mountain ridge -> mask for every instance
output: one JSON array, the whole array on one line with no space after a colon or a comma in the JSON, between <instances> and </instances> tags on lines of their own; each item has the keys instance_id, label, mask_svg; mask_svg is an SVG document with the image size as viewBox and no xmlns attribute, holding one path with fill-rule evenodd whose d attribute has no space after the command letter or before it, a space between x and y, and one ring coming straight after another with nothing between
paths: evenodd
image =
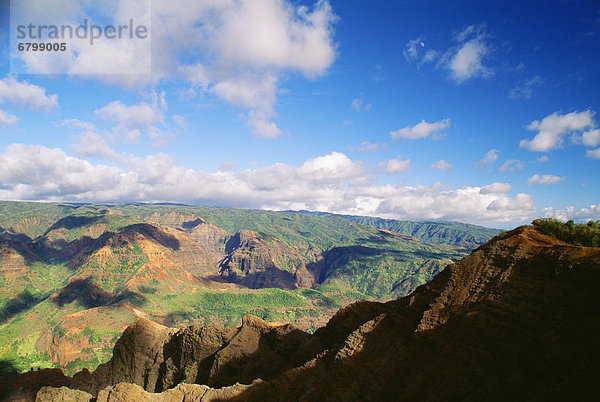
<instances>
[{"instance_id":1,"label":"mountain ridge","mask_svg":"<svg viewBox=\"0 0 600 402\"><path fill-rule=\"evenodd\" d=\"M0 202L0 323L0 358L14 363L14 369L23 372L31 368L62 367L69 375L85 367L93 368L110 357L110 350L125 327L137 316L147 317L167 326L214 323L232 326L240 323L244 315L253 314L265 320L293 323L302 329L312 331L324 324L337 309L353 301L362 299L387 300L403 296L430 279L448 264L467 254L464 248L426 243L410 236L359 224L337 217L324 217L256 210L237 210L173 205L91 204L53 204Z\"/></svg>"},{"instance_id":2,"label":"mountain ridge","mask_svg":"<svg viewBox=\"0 0 600 402\"><path fill-rule=\"evenodd\" d=\"M113 382L102 390L86 388L101 401L125 395L166 399L174 395L186 396L199 395L206 400L358 400L563 400L567 398L587 398L600 390L594 375L600 367L600 345L595 341L600 322L597 312L600 289L600 249L572 245L548 236L531 227L521 227L497 236L458 262L448 266L429 283L421 286L406 297L384 303L360 301L339 310L327 324L312 335L300 332L295 350L307 353L276 365L264 364L276 371L251 378L235 376L214 384L218 389L197 385L171 383L171 392L136 380L137 385ZM251 331L254 340L237 345L247 352L241 355L231 354L221 360L221 367L237 363L231 374L257 370L253 363L265 358L277 348L273 342L260 342L261 338L279 327L294 332L291 326L272 325L253 317L247 317L235 331ZM163 378L176 378L175 372L185 373L187 363L179 365L159 363ZM154 328L154 324L138 319L128 331ZM44 388L38 395L42 401L44 397L60 391ZM133 360L135 355L117 347L113 358L123 353ZM99 376L110 380L110 375L83 374L75 378ZM86 381L73 379L70 386L77 388ZM124 334L119 342L137 338ZM189 327L178 331L203 331ZM69 395L70 390L62 389L62 396ZM234 385L239 378L246 385Z\"/></svg>"}]
</instances>

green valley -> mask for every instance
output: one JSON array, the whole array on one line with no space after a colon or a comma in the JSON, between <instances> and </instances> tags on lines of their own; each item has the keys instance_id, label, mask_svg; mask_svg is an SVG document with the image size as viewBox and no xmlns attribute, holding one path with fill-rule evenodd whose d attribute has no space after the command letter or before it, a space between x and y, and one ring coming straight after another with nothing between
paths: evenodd
<instances>
[{"instance_id":1,"label":"green valley","mask_svg":"<svg viewBox=\"0 0 600 402\"><path fill-rule=\"evenodd\" d=\"M323 325L340 308L355 300L383 301L402 297L430 280L448 264L465 256L470 248L487 240L499 231L453 223L420 223L385 225L373 218L353 219L343 216L257 210L241 210L166 204L85 204L0 202L0 361L3 374L43 367L61 367L70 374L85 367L91 370L110 357L112 347L118 336L137 317L144 317L168 326L215 323L233 326L239 324L243 316L250 313L269 321L294 323L297 327L311 331Z\"/></svg>"}]
</instances>

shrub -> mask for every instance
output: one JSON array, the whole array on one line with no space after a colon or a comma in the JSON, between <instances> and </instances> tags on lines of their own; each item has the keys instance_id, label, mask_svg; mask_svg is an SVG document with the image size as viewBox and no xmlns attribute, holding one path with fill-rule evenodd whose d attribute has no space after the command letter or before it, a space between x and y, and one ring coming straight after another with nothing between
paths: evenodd
<instances>
[{"instance_id":1,"label":"shrub","mask_svg":"<svg viewBox=\"0 0 600 402\"><path fill-rule=\"evenodd\" d=\"M600 221L590 221L586 223L575 224L572 220L564 222L551 218L549 219L535 219L532 223L538 230L544 233L563 241L577 245L592 247L600 247Z\"/></svg>"}]
</instances>

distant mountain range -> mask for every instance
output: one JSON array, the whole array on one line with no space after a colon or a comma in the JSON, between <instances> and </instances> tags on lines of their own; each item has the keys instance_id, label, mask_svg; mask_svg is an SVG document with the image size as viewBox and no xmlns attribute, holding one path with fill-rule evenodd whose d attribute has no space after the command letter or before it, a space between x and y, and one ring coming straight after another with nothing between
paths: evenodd
<instances>
[{"instance_id":1,"label":"distant mountain range","mask_svg":"<svg viewBox=\"0 0 600 402\"><path fill-rule=\"evenodd\" d=\"M333 214L320 212L300 211L296 212L319 216L336 216L354 222L399 233L410 235L420 240L437 244L445 244L472 249L477 247L496 235L502 232L503 230L484 227L475 225L449 221L406 221L364 216L346 215Z\"/></svg>"},{"instance_id":2,"label":"distant mountain range","mask_svg":"<svg viewBox=\"0 0 600 402\"><path fill-rule=\"evenodd\" d=\"M600 296L600 249L567 243L529 226L502 233L458 262L449 265L430 282L417 288L408 296L384 303L359 301L343 308L312 335L289 324L268 323L255 316L245 316L237 328L210 324L173 330L140 317L128 327L116 343L111 359L92 372L83 370L71 378L56 369L36 371L7 379L8 391L25 399L34 397L38 388L47 384L37 394L37 401L80 400L136 400L327 401L504 400L590 400L597 397L600 387L596 377L600 369L600 345L597 341L600 322L598 311Z\"/></svg>"}]
</instances>

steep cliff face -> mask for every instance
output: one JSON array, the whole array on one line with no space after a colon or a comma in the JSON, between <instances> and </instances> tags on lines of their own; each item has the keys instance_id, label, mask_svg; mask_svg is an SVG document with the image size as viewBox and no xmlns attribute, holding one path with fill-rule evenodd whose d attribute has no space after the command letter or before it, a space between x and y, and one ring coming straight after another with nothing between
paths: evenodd
<instances>
[{"instance_id":1,"label":"steep cliff face","mask_svg":"<svg viewBox=\"0 0 600 402\"><path fill-rule=\"evenodd\" d=\"M220 264L220 274L230 280L251 288L277 287L283 289L294 289L300 281L306 286L307 274L303 257L294 249L284 244L275 238L247 230L240 230L226 242L225 249L227 255Z\"/></svg>"},{"instance_id":2,"label":"steep cliff face","mask_svg":"<svg viewBox=\"0 0 600 402\"><path fill-rule=\"evenodd\" d=\"M597 314L600 294L600 250L569 245L543 235L531 228L521 228L497 237L459 262L450 266L431 283L418 289L410 296L384 305L361 303L340 311L318 335L327 339L331 347L322 358L310 362L297 369L294 375L282 376L268 385L255 385L243 395L245 399L256 400L276 388L310 400L352 400L365 395L368 400L540 400L584 397L599 390L592 374L600 368L600 350L595 333L600 327L600 319ZM303 394L294 393L301 383L309 380L316 385ZM337 343L349 332L342 343Z\"/></svg>"},{"instance_id":3,"label":"steep cliff face","mask_svg":"<svg viewBox=\"0 0 600 402\"><path fill-rule=\"evenodd\" d=\"M115 345L112 360L99 366L92 374L85 369L74 376L71 387L96 395L103 389L123 382L135 384L150 392L161 392L182 383L195 383L218 387L233 385L237 382L250 383L256 378L271 379L285 371L307 360L319 349L319 345L308 342L310 335L289 325L269 324L254 316L245 316L240 327L234 328L210 324L202 327L195 325L179 330L170 329L145 319L139 319L127 328Z\"/></svg>"},{"instance_id":4,"label":"steep cliff face","mask_svg":"<svg viewBox=\"0 0 600 402\"><path fill-rule=\"evenodd\" d=\"M116 345L113 360L92 374L82 372L76 376L71 387L87 390L104 400L143 391L135 386L115 383L122 381L134 383L148 391L163 392L150 397L167 401L175 395L203 400L303 400L307 401L370 400L561 400L585 399L600 392L596 376L600 369L600 346L597 335L600 330L600 249L572 246L542 234L530 227L523 227L498 236L459 262L448 267L431 282L404 298L386 303L358 302L339 311L325 327L310 335L286 326L274 326L247 316L240 328L192 327L175 332L140 319L127 330ZM217 389L188 385L165 390L183 382L220 387L240 382L247 385ZM99 392L107 384L112 386Z\"/></svg>"}]
</instances>

